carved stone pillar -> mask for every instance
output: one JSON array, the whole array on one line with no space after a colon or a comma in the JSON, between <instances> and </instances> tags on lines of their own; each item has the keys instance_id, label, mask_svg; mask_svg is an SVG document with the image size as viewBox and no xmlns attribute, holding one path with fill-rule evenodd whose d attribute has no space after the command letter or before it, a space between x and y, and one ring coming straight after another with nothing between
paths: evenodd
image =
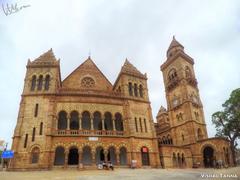
<instances>
[{"instance_id":1,"label":"carved stone pillar","mask_svg":"<svg viewBox=\"0 0 240 180\"><path fill-rule=\"evenodd\" d=\"M80 148L78 151L79 160L78 158L78 165L79 169L82 169L83 168L82 163L82 152Z\"/></svg>"},{"instance_id":2,"label":"carved stone pillar","mask_svg":"<svg viewBox=\"0 0 240 180\"><path fill-rule=\"evenodd\" d=\"M90 118L91 126L91 130L94 130L93 123L93 115L91 113Z\"/></svg>"},{"instance_id":3,"label":"carved stone pillar","mask_svg":"<svg viewBox=\"0 0 240 180\"><path fill-rule=\"evenodd\" d=\"M68 157L69 151L67 149L65 152L65 159L64 164L64 168L67 168L68 166Z\"/></svg>"},{"instance_id":4,"label":"carved stone pillar","mask_svg":"<svg viewBox=\"0 0 240 180\"><path fill-rule=\"evenodd\" d=\"M104 118L100 120L102 121L102 130L105 130L104 122Z\"/></svg>"},{"instance_id":5,"label":"carved stone pillar","mask_svg":"<svg viewBox=\"0 0 240 180\"><path fill-rule=\"evenodd\" d=\"M104 150L104 161L107 162L108 160L108 150Z\"/></svg>"},{"instance_id":6,"label":"carved stone pillar","mask_svg":"<svg viewBox=\"0 0 240 180\"><path fill-rule=\"evenodd\" d=\"M67 130L70 130L70 117L71 116L67 115Z\"/></svg>"},{"instance_id":7,"label":"carved stone pillar","mask_svg":"<svg viewBox=\"0 0 240 180\"><path fill-rule=\"evenodd\" d=\"M115 119L111 120L113 121L113 131L116 131L115 123Z\"/></svg>"},{"instance_id":8,"label":"carved stone pillar","mask_svg":"<svg viewBox=\"0 0 240 180\"><path fill-rule=\"evenodd\" d=\"M96 160L95 155L96 157L96 152L94 151L92 151L92 165L96 165Z\"/></svg>"},{"instance_id":9,"label":"carved stone pillar","mask_svg":"<svg viewBox=\"0 0 240 180\"><path fill-rule=\"evenodd\" d=\"M116 165L118 165L119 167L120 163L120 155L119 157L120 153L119 151L116 151Z\"/></svg>"},{"instance_id":10,"label":"carved stone pillar","mask_svg":"<svg viewBox=\"0 0 240 180\"><path fill-rule=\"evenodd\" d=\"M82 116L80 114L79 117L79 128L81 131L82 127L82 122L81 124L82 120Z\"/></svg>"}]
</instances>

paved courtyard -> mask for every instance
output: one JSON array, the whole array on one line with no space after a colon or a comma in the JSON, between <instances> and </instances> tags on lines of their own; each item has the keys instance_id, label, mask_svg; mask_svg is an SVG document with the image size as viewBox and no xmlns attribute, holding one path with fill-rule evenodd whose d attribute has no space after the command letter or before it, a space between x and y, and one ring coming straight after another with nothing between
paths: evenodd
<instances>
[{"instance_id":1,"label":"paved courtyard","mask_svg":"<svg viewBox=\"0 0 240 180\"><path fill-rule=\"evenodd\" d=\"M216 180L220 179L223 180L229 179L240 180L240 167L234 167L236 168L222 169L134 169L136 170L128 169L116 169L115 171L99 170L88 170L80 171L71 169L67 170L38 171L18 172L0 172L0 180L49 180L47 179L54 180L112 180L116 179L123 180L137 180L141 179L146 180L189 180L202 180L206 179L210 180L211 179ZM234 176L232 177L223 177L225 176ZM213 176L208 178L207 175Z\"/></svg>"}]
</instances>

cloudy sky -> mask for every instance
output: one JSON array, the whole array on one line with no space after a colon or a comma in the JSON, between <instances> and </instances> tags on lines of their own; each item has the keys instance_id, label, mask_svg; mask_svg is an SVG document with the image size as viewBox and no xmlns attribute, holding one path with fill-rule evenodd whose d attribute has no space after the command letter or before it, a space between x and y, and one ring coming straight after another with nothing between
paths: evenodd
<instances>
[{"instance_id":1,"label":"cloudy sky","mask_svg":"<svg viewBox=\"0 0 240 180\"><path fill-rule=\"evenodd\" d=\"M240 75L239 71L240 63L240 1L236 0L197 0L193 1L189 0L182 1L174 0L163 1L159 0L84 0L77 1L69 0L64 1L56 0L51 2L46 0L36 1L27 0L23 1L14 1L0 0L1 4L0 15L0 75L1 81L0 92L0 139L4 139L10 143L16 123L20 100L25 76L27 59L33 60L52 47L56 57L61 59L61 68L62 78L64 78L88 57L90 51L93 60L113 84L126 57L142 72L147 73L150 99L152 104L154 118L161 104L166 105L163 81L160 66L166 59L166 51L174 35L185 47L185 52L195 59L195 71L199 84L200 94L203 102L209 137L215 135L214 127L211 122L211 114L221 109L221 105L229 96L232 90L238 88L240 84ZM16 13L6 16L2 8L8 5L17 3L18 7L25 5L31 5Z\"/></svg>"}]
</instances>

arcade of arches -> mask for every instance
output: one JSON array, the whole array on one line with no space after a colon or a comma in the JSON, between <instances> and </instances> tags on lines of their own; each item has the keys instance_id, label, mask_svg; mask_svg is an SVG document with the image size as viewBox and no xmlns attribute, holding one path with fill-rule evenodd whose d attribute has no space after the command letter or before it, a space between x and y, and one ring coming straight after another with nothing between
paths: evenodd
<instances>
[{"instance_id":1,"label":"arcade of arches","mask_svg":"<svg viewBox=\"0 0 240 180\"><path fill-rule=\"evenodd\" d=\"M97 111L92 114L89 113L91 112L85 111L80 114L80 113L76 111L72 111L69 116L66 111L60 111L58 114L58 121L57 126L58 130L63 130L68 129L73 130L77 130L81 129L86 130L97 130L120 131L124 131L124 127L122 115L118 112L113 115L109 112L105 112L103 116L102 116L100 112Z\"/></svg>"},{"instance_id":2,"label":"arcade of arches","mask_svg":"<svg viewBox=\"0 0 240 180\"><path fill-rule=\"evenodd\" d=\"M101 146L99 146L93 149L89 146L84 146L82 149L75 146L73 146L68 149L61 146L57 146L55 150L54 163L52 163L56 166L61 165L59 166L68 165L77 165L81 163L86 166L90 166L92 165L99 164L102 162L111 162L115 165L117 165L124 166L129 165L128 159L129 153L127 152L127 148L123 146L119 148L118 148L111 146L105 149ZM150 166L149 149L145 146L141 148L141 152L142 164L144 166Z\"/></svg>"}]
</instances>

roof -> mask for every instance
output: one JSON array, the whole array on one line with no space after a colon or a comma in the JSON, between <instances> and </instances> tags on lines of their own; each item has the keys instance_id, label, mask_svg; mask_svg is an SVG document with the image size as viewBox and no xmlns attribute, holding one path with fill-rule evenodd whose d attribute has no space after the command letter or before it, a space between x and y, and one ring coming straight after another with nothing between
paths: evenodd
<instances>
[{"instance_id":1,"label":"roof","mask_svg":"<svg viewBox=\"0 0 240 180\"><path fill-rule=\"evenodd\" d=\"M184 48L184 46L178 42L175 38L175 36L173 36L173 38L168 49L168 51L173 48L176 47L180 46L180 47Z\"/></svg>"},{"instance_id":2,"label":"roof","mask_svg":"<svg viewBox=\"0 0 240 180\"><path fill-rule=\"evenodd\" d=\"M163 106L161 106L158 112L157 117L163 114L167 113L166 107L165 109Z\"/></svg>"},{"instance_id":3,"label":"roof","mask_svg":"<svg viewBox=\"0 0 240 180\"><path fill-rule=\"evenodd\" d=\"M120 74L122 73L125 74L136 76L142 78L146 78L146 75L142 74L137 68L128 61L128 59L126 59L124 64L121 69Z\"/></svg>"}]
</instances>

